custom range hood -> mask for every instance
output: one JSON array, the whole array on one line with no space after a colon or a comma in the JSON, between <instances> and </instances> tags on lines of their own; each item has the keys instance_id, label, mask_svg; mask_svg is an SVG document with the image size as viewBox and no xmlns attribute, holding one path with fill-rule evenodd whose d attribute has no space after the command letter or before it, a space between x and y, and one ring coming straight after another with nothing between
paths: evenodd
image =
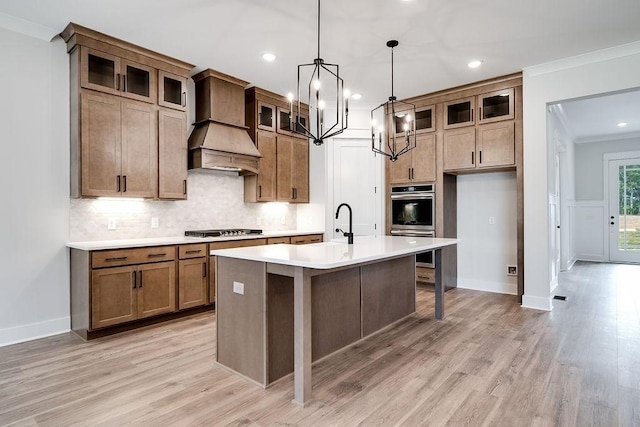
<instances>
[{"instance_id":1,"label":"custom range hood","mask_svg":"<svg viewBox=\"0 0 640 427\"><path fill-rule=\"evenodd\" d=\"M250 137L245 126L245 100L244 89L248 83L244 81L211 69L207 69L193 76L196 90L196 121L195 126L189 138L189 169L207 169L238 172L243 175L258 173L258 161L261 156Z\"/></svg>"}]
</instances>

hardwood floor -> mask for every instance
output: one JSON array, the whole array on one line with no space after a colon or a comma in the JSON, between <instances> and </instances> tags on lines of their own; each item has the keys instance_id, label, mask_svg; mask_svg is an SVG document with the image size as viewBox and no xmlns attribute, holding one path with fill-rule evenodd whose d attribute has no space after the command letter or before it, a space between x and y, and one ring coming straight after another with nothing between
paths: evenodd
<instances>
[{"instance_id":1,"label":"hardwood floor","mask_svg":"<svg viewBox=\"0 0 640 427\"><path fill-rule=\"evenodd\" d=\"M26 343L0 348L0 425L228 425L232 426L299 425L500 425L557 425L640 426L640 266L579 263L568 273L562 273L557 294L568 296L566 301L554 301L554 310L549 313L520 308L512 296L457 289L446 293L447 319L439 322L433 319L433 292L419 288L419 312L394 327L317 363L313 368L313 402L304 409L292 404L292 380L291 376L266 391L214 365L214 317L212 312L85 343L70 333Z\"/></svg>"}]
</instances>

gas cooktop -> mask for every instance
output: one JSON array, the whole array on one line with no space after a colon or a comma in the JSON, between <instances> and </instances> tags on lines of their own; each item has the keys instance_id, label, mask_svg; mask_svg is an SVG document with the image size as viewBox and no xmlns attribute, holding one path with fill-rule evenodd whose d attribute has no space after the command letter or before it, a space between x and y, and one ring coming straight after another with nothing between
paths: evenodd
<instances>
[{"instance_id":1,"label":"gas cooktop","mask_svg":"<svg viewBox=\"0 0 640 427\"><path fill-rule=\"evenodd\" d=\"M216 237L237 236L258 234L262 234L262 230L258 229L219 229L217 230L199 230L185 231L185 236L192 237Z\"/></svg>"}]
</instances>

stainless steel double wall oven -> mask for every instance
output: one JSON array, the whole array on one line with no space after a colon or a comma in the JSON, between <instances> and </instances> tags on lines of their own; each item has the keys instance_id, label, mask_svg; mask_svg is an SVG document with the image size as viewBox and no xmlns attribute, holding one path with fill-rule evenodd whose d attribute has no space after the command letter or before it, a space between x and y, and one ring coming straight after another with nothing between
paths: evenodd
<instances>
[{"instance_id":1,"label":"stainless steel double wall oven","mask_svg":"<svg viewBox=\"0 0 640 427\"><path fill-rule=\"evenodd\" d=\"M435 237L435 187L433 183L427 183L408 186L396 185L391 187L391 235L425 237ZM416 255L416 264L419 266L429 267L434 268L434 261L433 250Z\"/></svg>"}]
</instances>

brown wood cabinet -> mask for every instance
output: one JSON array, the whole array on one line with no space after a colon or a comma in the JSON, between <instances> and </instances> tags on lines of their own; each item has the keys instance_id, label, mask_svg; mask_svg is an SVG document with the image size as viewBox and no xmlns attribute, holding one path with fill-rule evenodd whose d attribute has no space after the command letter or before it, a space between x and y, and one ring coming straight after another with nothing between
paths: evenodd
<instances>
[{"instance_id":1,"label":"brown wood cabinet","mask_svg":"<svg viewBox=\"0 0 640 427\"><path fill-rule=\"evenodd\" d=\"M436 180L436 133L422 133L416 135L416 148L401 156L394 162L390 162L390 183L393 184L432 182Z\"/></svg>"},{"instance_id":2,"label":"brown wood cabinet","mask_svg":"<svg viewBox=\"0 0 640 427\"><path fill-rule=\"evenodd\" d=\"M71 197L96 197L101 196L186 199L187 151L186 84L192 65L71 23L61 33L70 55L71 142Z\"/></svg>"},{"instance_id":3,"label":"brown wood cabinet","mask_svg":"<svg viewBox=\"0 0 640 427\"><path fill-rule=\"evenodd\" d=\"M477 126L444 131L444 171L457 171L473 169L515 166L515 125L513 121L503 121L494 123L477 125Z\"/></svg>"},{"instance_id":4,"label":"brown wood cabinet","mask_svg":"<svg viewBox=\"0 0 640 427\"><path fill-rule=\"evenodd\" d=\"M323 241L323 235L319 234L315 235L307 235L295 236L291 237L291 244L295 244L297 245L302 244L319 243Z\"/></svg>"},{"instance_id":5,"label":"brown wood cabinet","mask_svg":"<svg viewBox=\"0 0 640 427\"><path fill-rule=\"evenodd\" d=\"M156 133L157 125L154 107L148 104L116 97L116 96L83 90L81 96L82 184L82 196L105 196L154 197L157 191L157 138Z\"/></svg>"},{"instance_id":6,"label":"brown wood cabinet","mask_svg":"<svg viewBox=\"0 0 640 427\"><path fill-rule=\"evenodd\" d=\"M114 267L91 270L91 326L93 330L126 322L175 311L175 265L173 261L143 264L121 267Z\"/></svg>"},{"instance_id":7,"label":"brown wood cabinet","mask_svg":"<svg viewBox=\"0 0 640 427\"><path fill-rule=\"evenodd\" d=\"M207 243L198 244L182 245L178 246L178 308L181 310L205 305L209 303L209 297L208 295L209 289L208 256Z\"/></svg>"},{"instance_id":8,"label":"brown wood cabinet","mask_svg":"<svg viewBox=\"0 0 640 427\"><path fill-rule=\"evenodd\" d=\"M277 141L277 200L295 203L309 203L309 145L308 141L295 138L289 136L279 135Z\"/></svg>"},{"instance_id":9,"label":"brown wood cabinet","mask_svg":"<svg viewBox=\"0 0 640 427\"><path fill-rule=\"evenodd\" d=\"M187 198L187 170L188 151L186 142L187 128L187 122L186 115L181 112L160 108L158 112L159 133L158 142L158 155L159 159L158 168L159 181L158 196L162 199L169 199L178 200Z\"/></svg>"},{"instance_id":10,"label":"brown wood cabinet","mask_svg":"<svg viewBox=\"0 0 640 427\"><path fill-rule=\"evenodd\" d=\"M307 138L292 131L290 127L290 106L285 97L273 93L259 88L253 87L245 91L245 107L246 123L249 128L249 134L263 157L260 159L259 172L257 176L245 176L244 181L245 192L244 198L246 202L284 201L295 203L309 203L309 142ZM304 106L300 118L303 123L308 123L308 107Z\"/></svg>"}]
</instances>

